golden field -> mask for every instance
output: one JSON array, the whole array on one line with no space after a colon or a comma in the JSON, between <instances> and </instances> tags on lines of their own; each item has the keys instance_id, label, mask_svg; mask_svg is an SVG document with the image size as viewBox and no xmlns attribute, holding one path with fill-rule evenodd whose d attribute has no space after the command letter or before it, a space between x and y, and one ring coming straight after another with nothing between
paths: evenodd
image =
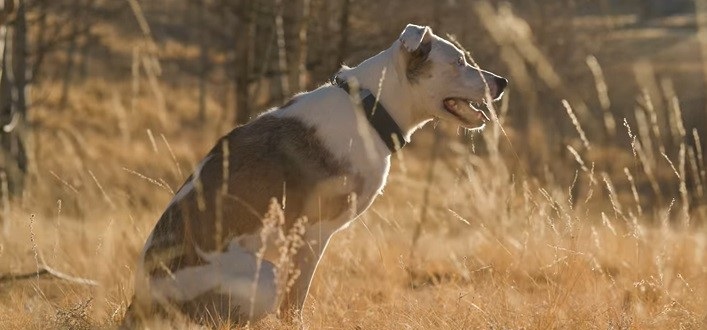
<instances>
[{"instance_id":1,"label":"golden field","mask_svg":"<svg viewBox=\"0 0 707 330\"><path fill-rule=\"evenodd\" d=\"M284 324L273 316L248 327L256 329L669 329L707 329L707 184L704 173L707 168L704 104L698 102L705 88L692 83L702 78L701 40L684 26L701 27L687 14L621 29L626 17L575 20L576 27L610 25L605 47L592 52L604 67L602 80L585 64L580 78L555 66L546 47L532 37L520 41L523 19L490 6L471 7L469 14L498 15L508 32L494 35L483 29L475 31L504 56L488 64L479 59L480 65L509 76L511 92L495 107L499 120L479 135L461 132L447 123L430 124L413 137L413 143L395 157L386 189L369 210L349 228L335 235L316 273L305 309L303 324ZM74 329L117 328L130 302L137 257L149 233L170 198L217 139L233 128L233 102L215 77L203 120L197 119L198 98L195 79L182 73L178 63L197 60L196 46L126 31L114 20L95 24L106 53L121 60L93 60L88 76L74 83L66 107L58 107L62 81L50 75L33 86L28 145L30 166L24 195L2 200L0 228L0 329ZM546 101L539 92L536 111L519 118L533 92L528 78L554 94ZM475 43L465 41L465 26L446 23L445 29L476 55ZM64 59L59 54L48 60L49 72L60 71ZM603 110L601 84L608 85L611 106ZM614 135L604 134L606 113L614 118ZM403 25L390 31L380 28L388 43L396 37ZM364 27L370 16L352 18L352 29ZM351 64L376 52L356 49ZM159 10L145 5L146 21L158 16ZM195 327L184 323L159 323L155 327ZM162 74L150 70L152 60L161 64ZM44 268L55 274L30 275ZM136 19L130 11L123 20ZM540 57L529 57L536 49Z\"/></svg>"}]
</instances>

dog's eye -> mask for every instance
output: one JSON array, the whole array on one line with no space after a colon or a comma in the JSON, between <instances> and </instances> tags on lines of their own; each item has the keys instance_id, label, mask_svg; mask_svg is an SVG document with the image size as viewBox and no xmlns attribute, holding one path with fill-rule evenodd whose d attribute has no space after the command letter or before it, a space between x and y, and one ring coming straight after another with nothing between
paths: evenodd
<instances>
[{"instance_id":1,"label":"dog's eye","mask_svg":"<svg viewBox=\"0 0 707 330\"><path fill-rule=\"evenodd\" d=\"M463 56L460 56L457 60L457 65L460 66L465 66L466 64L465 60Z\"/></svg>"}]
</instances>

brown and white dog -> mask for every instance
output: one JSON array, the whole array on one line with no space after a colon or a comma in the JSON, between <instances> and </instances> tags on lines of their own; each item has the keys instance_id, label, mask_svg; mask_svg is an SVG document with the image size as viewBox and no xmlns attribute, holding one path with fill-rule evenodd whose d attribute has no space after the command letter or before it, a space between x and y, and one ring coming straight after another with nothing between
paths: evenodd
<instances>
[{"instance_id":1,"label":"brown and white dog","mask_svg":"<svg viewBox=\"0 0 707 330\"><path fill-rule=\"evenodd\" d=\"M137 272L135 300L129 311L132 317L147 317L156 310L179 311L200 322L220 321L243 322L256 320L273 312L297 317L303 305L316 267L332 234L345 227L367 209L385 185L390 165L390 155L408 141L413 132L434 118L441 118L471 129L483 126L489 117L471 105L500 98L508 80L469 65L463 52L451 43L437 36L427 27L408 25L392 46L353 68L343 68L333 82L296 96L283 107L265 112L249 123L233 130L219 141L173 198L148 239L143 251Z\"/></svg>"}]
</instances>

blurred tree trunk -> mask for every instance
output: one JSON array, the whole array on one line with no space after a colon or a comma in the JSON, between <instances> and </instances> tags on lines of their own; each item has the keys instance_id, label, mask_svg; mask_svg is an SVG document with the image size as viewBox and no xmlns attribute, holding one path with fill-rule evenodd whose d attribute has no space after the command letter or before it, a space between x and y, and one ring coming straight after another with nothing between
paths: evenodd
<instances>
[{"instance_id":1,"label":"blurred tree trunk","mask_svg":"<svg viewBox=\"0 0 707 330\"><path fill-rule=\"evenodd\" d=\"M312 14L316 18L311 21L314 28L310 36L310 43L309 47L310 55L309 53L310 61L314 64L310 73L313 81L320 81L325 79L331 75L331 71L335 66L336 57L330 56L333 45L329 40L334 40L332 30L333 21L330 14L330 10L333 6L329 0L315 0L312 6Z\"/></svg>"},{"instance_id":2,"label":"blurred tree trunk","mask_svg":"<svg viewBox=\"0 0 707 330\"><path fill-rule=\"evenodd\" d=\"M43 57L45 53L43 49L40 49L47 43L48 19L49 13L47 0L42 0L34 2L35 10L39 16L34 24L36 24L34 40L35 40L33 52L36 54L32 67L32 72L31 77L34 78L38 74L37 69L43 60Z\"/></svg>"},{"instance_id":3,"label":"blurred tree trunk","mask_svg":"<svg viewBox=\"0 0 707 330\"><path fill-rule=\"evenodd\" d=\"M288 63L287 58L286 41L284 23L283 14L285 5L282 0L275 0L274 18L277 38L278 58L278 73L280 78L281 92L281 99L290 96L290 91L289 78L287 64Z\"/></svg>"},{"instance_id":4,"label":"blurred tree trunk","mask_svg":"<svg viewBox=\"0 0 707 330\"><path fill-rule=\"evenodd\" d=\"M302 10L301 17L299 21L298 32L298 51L296 61L295 71L296 83L295 90L300 91L307 88L307 66L306 68L308 51L308 31L310 19L311 4L311 0L302 0Z\"/></svg>"},{"instance_id":5,"label":"blurred tree trunk","mask_svg":"<svg viewBox=\"0 0 707 330\"><path fill-rule=\"evenodd\" d=\"M433 24L434 29L437 33L438 34L444 31L443 24L444 21L442 17L444 4L442 1L438 1L434 3L433 8L432 18Z\"/></svg>"},{"instance_id":6,"label":"blurred tree trunk","mask_svg":"<svg viewBox=\"0 0 707 330\"><path fill-rule=\"evenodd\" d=\"M98 38L90 33L86 35L86 39L82 46L80 50L80 56L81 60L79 61L80 65L78 72L79 74L79 80L81 81L85 80L88 76L89 72L89 65L90 59L91 45L99 43L99 38Z\"/></svg>"},{"instance_id":7,"label":"blurred tree trunk","mask_svg":"<svg viewBox=\"0 0 707 330\"><path fill-rule=\"evenodd\" d=\"M81 0L74 0L73 5L73 13L77 15L77 19L71 21L71 37L69 40L69 44L66 50L66 63L62 80L62 90L59 105L59 110L64 109L68 101L73 73L76 59L76 52L78 44L79 33L82 29L85 21L85 16L83 15L84 5Z\"/></svg>"},{"instance_id":8,"label":"blurred tree trunk","mask_svg":"<svg viewBox=\"0 0 707 330\"><path fill-rule=\"evenodd\" d=\"M599 0L599 5L600 11L602 15L610 15L612 11L611 6L611 5L608 0Z\"/></svg>"},{"instance_id":9,"label":"blurred tree trunk","mask_svg":"<svg viewBox=\"0 0 707 330\"><path fill-rule=\"evenodd\" d=\"M0 135L0 166L7 177L7 185L9 193L16 196L22 194L27 166L27 158L24 143L26 112L26 104L25 91L27 83L26 76L27 68L26 57L27 49L25 0L16 1L4 1L2 15L2 38L3 42L2 49L2 72L0 76L0 121L2 128ZM11 22L7 22L8 13L16 8L16 18Z\"/></svg>"},{"instance_id":10,"label":"blurred tree trunk","mask_svg":"<svg viewBox=\"0 0 707 330\"><path fill-rule=\"evenodd\" d=\"M208 54L208 47L207 38L208 34L206 31L206 11L205 6L207 5L203 3L199 3L195 5L198 6L197 23L197 27L199 39L199 58L200 58L198 91L199 89L198 104L198 120L203 123L206 118L206 107L207 81L209 67Z\"/></svg>"},{"instance_id":11,"label":"blurred tree trunk","mask_svg":"<svg viewBox=\"0 0 707 330\"><path fill-rule=\"evenodd\" d=\"M240 11L243 32L235 35L236 40L236 65L234 66L236 70L235 76L236 80L235 88L237 113L235 119L237 124L243 124L249 121L251 114L251 104L249 88L253 58L253 52L255 41L255 5L254 1L247 0L243 0L241 6Z\"/></svg>"},{"instance_id":12,"label":"blurred tree trunk","mask_svg":"<svg viewBox=\"0 0 707 330\"><path fill-rule=\"evenodd\" d=\"M335 70L339 70L338 66L342 65L348 52L347 48L349 41L349 26L350 4L351 0L343 0L342 6L341 13L339 21L340 31L339 47L338 48L337 61Z\"/></svg>"}]
</instances>

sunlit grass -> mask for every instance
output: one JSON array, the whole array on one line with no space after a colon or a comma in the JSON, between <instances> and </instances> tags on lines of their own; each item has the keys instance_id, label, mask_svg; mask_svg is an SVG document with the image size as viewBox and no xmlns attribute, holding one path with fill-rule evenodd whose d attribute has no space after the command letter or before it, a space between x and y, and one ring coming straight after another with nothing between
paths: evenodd
<instances>
[{"instance_id":1,"label":"sunlit grass","mask_svg":"<svg viewBox=\"0 0 707 330\"><path fill-rule=\"evenodd\" d=\"M702 151L703 137L684 128L679 97L668 80L654 81L649 63L636 63L636 75L646 83L627 97L638 100L635 111L618 111L610 98L600 60L589 56L585 62L599 103L595 108L578 100L580 93L562 84L562 78L543 54L518 15L481 4L475 8L497 44L511 75L511 88L527 88L518 97L534 93L532 83L544 83L566 101L548 105L557 108L557 120L573 129L560 151L544 143L545 122L535 120L527 133L516 132L512 126L504 126L507 136L492 126L483 133L459 138L456 129L445 124L424 129L394 162L386 191L355 224L335 236L318 268L304 313L304 325L312 329L472 329L476 328L575 329L698 329L707 326L707 211L705 204L706 164ZM43 101L33 109L31 120L39 125L33 138L34 163L25 197L3 203L0 243L0 328L110 328L119 325L133 294L133 274L140 249L167 202L206 151L229 128L227 110L209 99L206 122L195 125L196 93L188 87L162 83L149 68L154 57L135 53L133 74L122 81L89 80L76 86L65 112L54 111L60 83L49 81L38 86L35 96ZM27 274L39 270L44 264L74 278L96 281L97 286L42 274L12 281L6 274ZM498 122L504 124L525 106L515 99L505 100ZM298 328L270 317L251 326L258 329ZM169 43L170 56L193 56L193 52ZM528 154L543 154L554 166L522 157ZM437 129L439 152L429 153L435 146L433 129ZM531 80L530 68L539 70L537 81ZM179 323L155 325L159 327L186 326ZM134 47L129 39L114 37Z\"/></svg>"}]
</instances>

